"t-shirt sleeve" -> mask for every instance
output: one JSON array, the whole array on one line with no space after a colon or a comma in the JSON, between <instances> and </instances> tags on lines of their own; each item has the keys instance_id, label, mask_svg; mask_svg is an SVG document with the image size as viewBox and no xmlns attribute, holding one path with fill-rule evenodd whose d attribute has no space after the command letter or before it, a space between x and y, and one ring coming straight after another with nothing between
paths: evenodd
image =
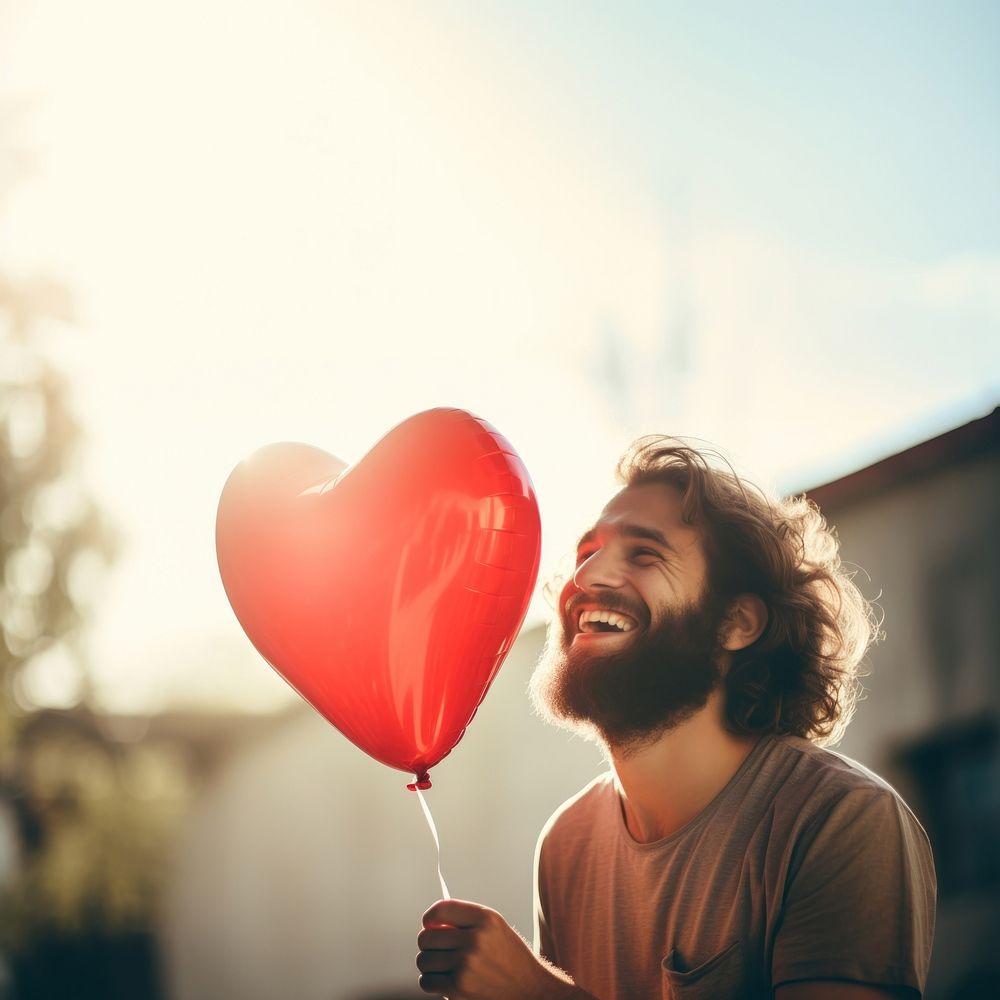
<instances>
[{"instance_id":1,"label":"t-shirt sleeve","mask_svg":"<svg viewBox=\"0 0 1000 1000\"><path fill-rule=\"evenodd\" d=\"M533 895L534 917L533 947L536 954L550 962L556 963L555 951L548 918L547 879L543 856L543 851L547 830L543 830L537 842L534 861L534 888Z\"/></svg>"},{"instance_id":2,"label":"t-shirt sleeve","mask_svg":"<svg viewBox=\"0 0 1000 1000\"><path fill-rule=\"evenodd\" d=\"M787 883L782 917L775 938L772 965L772 987L791 980L836 979L890 987L908 987L923 994L929 962L934 926L936 882L930 845L922 828L899 797L887 788L853 789L838 800L821 824Z\"/></svg>"}]
</instances>

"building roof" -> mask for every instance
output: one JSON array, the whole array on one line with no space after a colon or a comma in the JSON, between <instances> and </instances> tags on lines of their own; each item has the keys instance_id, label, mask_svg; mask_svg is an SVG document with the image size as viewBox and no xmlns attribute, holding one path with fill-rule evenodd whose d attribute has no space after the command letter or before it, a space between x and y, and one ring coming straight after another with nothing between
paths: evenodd
<instances>
[{"instance_id":1,"label":"building roof","mask_svg":"<svg viewBox=\"0 0 1000 1000\"><path fill-rule=\"evenodd\" d=\"M1000 451L1000 407L996 407L990 414L911 447L831 482L803 491L824 510L844 507L896 486L970 459Z\"/></svg>"}]
</instances>

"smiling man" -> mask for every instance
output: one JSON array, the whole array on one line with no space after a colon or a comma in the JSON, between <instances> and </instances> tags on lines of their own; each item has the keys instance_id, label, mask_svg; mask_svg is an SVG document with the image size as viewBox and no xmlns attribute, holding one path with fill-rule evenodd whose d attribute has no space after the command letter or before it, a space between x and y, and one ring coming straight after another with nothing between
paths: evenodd
<instances>
[{"instance_id":1,"label":"smiling man","mask_svg":"<svg viewBox=\"0 0 1000 1000\"><path fill-rule=\"evenodd\" d=\"M579 542L575 574L562 585L545 652L532 680L532 697L549 719L601 742L610 769L558 810L542 832L536 857L535 953L497 913L475 903L442 900L427 911L418 940L421 989L460 1000L712 1000L771 997L781 1000L872 1000L923 995L933 934L935 882L930 848L922 828L893 788L865 768L822 747L840 737L855 707L858 665L876 631L871 608L840 565L837 540L809 501L771 499L708 455L667 437L638 440L618 464L622 488Z\"/></svg>"}]
</instances>

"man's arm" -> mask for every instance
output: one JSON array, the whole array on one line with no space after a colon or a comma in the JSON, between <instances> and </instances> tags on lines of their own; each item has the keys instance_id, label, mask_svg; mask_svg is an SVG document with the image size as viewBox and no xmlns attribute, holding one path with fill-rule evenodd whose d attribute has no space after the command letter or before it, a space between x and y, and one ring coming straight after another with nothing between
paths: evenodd
<instances>
[{"instance_id":1,"label":"man's arm","mask_svg":"<svg viewBox=\"0 0 1000 1000\"><path fill-rule=\"evenodd\" d=\"M903 998L919 1000L929 964L934 922L935 884L932 853L926 835L902 801L892 791L858 787L838 799L806 847L801 864L787 886L781 925L775 941L771 971L775 1000L819 1000L845 998Z\"/></svg>"},{"instance_id":2,"label":"man's arm","mask_svg":"<svg viewBox=\"0 0 1000 1000\"><path fill-rule=\"evenodd\" d=\"M433 905L423 916L423 927L417 938L419 952L416 962L421 973L419 986L425 993L449 996L453 1000L510 1000L513 996L523 1000L598 1000L574 984L571 978L535 955L527 943L495 910L474 903L457 900L443 900Z\"/></svg>"}]
</instances>

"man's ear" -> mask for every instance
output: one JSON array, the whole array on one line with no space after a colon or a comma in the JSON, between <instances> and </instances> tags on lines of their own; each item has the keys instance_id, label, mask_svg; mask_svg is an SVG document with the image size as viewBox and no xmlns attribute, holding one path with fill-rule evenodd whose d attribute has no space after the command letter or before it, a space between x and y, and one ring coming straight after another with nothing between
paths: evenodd
<instances>
[{"instance_id":1,"label":"man's ear","mask_svg":"<svg viewBox=\"0 0 1000 1000\"><path fill-rule=\"evenodd\" d=\"M760 637L768 622L768 609L761 598L753 594L742 594L732 600L728 608L721 630L721 643L724 650L734 652L748 647Z\"/></svg>"}]
</instances>

